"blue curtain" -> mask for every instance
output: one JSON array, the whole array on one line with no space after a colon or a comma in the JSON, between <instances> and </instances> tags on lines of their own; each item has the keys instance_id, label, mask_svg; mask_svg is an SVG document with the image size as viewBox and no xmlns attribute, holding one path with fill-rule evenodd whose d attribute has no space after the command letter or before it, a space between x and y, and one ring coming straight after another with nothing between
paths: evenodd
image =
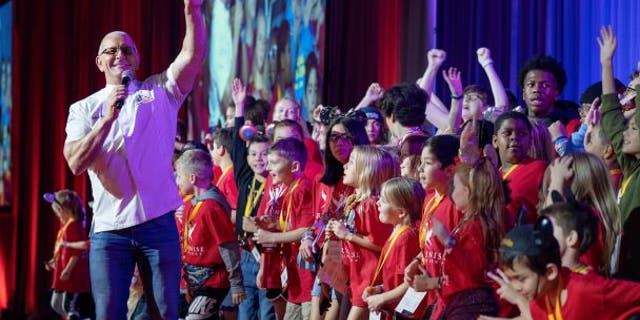
<instances>
[{"instance_id":1,"label":"blue curtain","mask_svg":"<svg viewBox=\"0 0 640 320\"><path fill-rule=\"evenodd\" d=\"M475 49L485 45L490 49L498 72L501 76L504 84L520 99L521 91L517 79L518 71L528 58L539 53L551 55L561 61L567 72L568 82L562 94L563 99L578 101L583 90L601 78L599 59L599 48L596 41L601 25L612 25L618 38L618 47L614 61L614 69L617 78L626 83L632 71L637 68L640 54L640 1L632 0L503 0L499 1L481 0L448 0L438 2L437 41L437 45L448 52L448 64L462 68L465 84L475 83L489 85L476 60ZM443 82L439 82L439 94L449 94Z\"/></svg>"}]
</instances>

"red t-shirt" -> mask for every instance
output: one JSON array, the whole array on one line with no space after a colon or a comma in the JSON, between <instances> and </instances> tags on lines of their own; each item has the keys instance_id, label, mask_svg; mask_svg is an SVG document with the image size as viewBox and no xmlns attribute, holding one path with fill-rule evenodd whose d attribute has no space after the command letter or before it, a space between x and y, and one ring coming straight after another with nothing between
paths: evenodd
<instances>
[{"instance_id":1,"label":"red t-shirt","mask_svg":"<svg viewBox=\"0 0 640 320\"><path fill-rule=\"evenodd\" d=\"M300 242L296 241L288 244L281 244L277 246L279 250L269 250L262 253L261 266L263 274L262 285L266 288L283 288L280 281L281 269L281 260L285 263L287 268L288 284L287 290L288 294L288 302L299 303L311 301L311 291L313 284L314 276L310 271L300 268L297 263L297 258ZM266 210L258 215L268 215L277 222L282 214L283 221L287 221L286 231L291 231L297 229L312 226L314 217L313 213L312 188L311 181L303 177L289 185L277 201L271 201L270 196L278 186L272 186L265 198L269 198Z\"/></svg>"},{"instance_id":2,"label":"red t-shirt","mask_svg":"<svg viewBox=\"0 0 640 320\"><path fill-rule=\"evenodd\" d=\"M344 213L344 208L347 199L353 192L353 187L345 186L341 180L336 186L329 186L318 181L314 184L313 201L314 213L316 222L322 221L324 224L331 219L341 219ZM324 240L324 231L320 236L318 243L317 242L318 247L322 247ZM318 230L315 230L314 234L317 235Z\"/></svg>"},{"instance_id":3,"label":"red t-shirt","mask_svg":"<svg viewBox=\"0 0 640 320\"><path fill-rule=\"evenodd\" d=\"M236 241L236 237L233 225L226 210L216 200L210 199L204 199L199 201L202 205L194 204L190 201L185 203L184 214L184 228L183 235L186 239L183 243L183 263L199 266L210 267L216 267L217 269L203 285L207 287L220 288L229 288L228 273L219 251L219 246L224 243ZM195 211L196 206L200 207Z\"/></svg>"},{"instance_id":4,"label":"red t-shirt","mask_svg":"<svg viewBox=\"0 0 640 320\"><path fill-rule=\"evenodd\" d=\"M342 245L343 263L349 275L352 305L365 308L367 305L362 299L362 294L365 288L369 286L372 277L373 277L380 252L376 252L347 241L343 240ZM352 227L355 233L366 238L375 245L383 247L386 241L393 230L393 226L380 222L378 209L376 203L379 197L375 196L371 196L355 204L351 213L346 213L345 219L348 226Z\"/></svg>"},{"instance_id":5,"label":"red t-shirt","mask_svg":"<svg viewBox=\"0 0 640 320\"><path fill-rule=\"evenodd\" d=\"M308 161L305 166L303 173L309 180L314 181L323 174L324 169L321 163L310 161Z\"/></svg>"},{"instance_id":6,"label":"red t-shirt","mask_svg":"<svg viewBox=\"0 0 640 320\"><path fill-rule=\"evenodd\" d=\"M623 176L622 173L623 172L619 169L614 169L609 171L611 177L614 190L615 193L617 194L620 188Z\"/></svg>"},{"instance_id":7,"label":"red t-shirt","mask_svg":"<svg viewBox=\"0 0 640 320\"><path fill-rule=\"evenodd\" d=\"M221 175L217 179L216 186L225 197L230 206L232 210L236 210L237 208L238 195L237 184L236 184L233 172L233 166L231 166L223 170Z\"/></svg>"},{"instance_id":8,"label":"red t-shirt","mask_svg":"<svg viewBox=\"0 0 640 320\"><path fill-rule=\"evenodd\" d=\"M376 285L382 283L384 291L389 291L394 289L404 283L404 270L420 252L418 237L418 230L415 228L410 228L399 236L391 249L388 256L383 264L381 272L375 282ZM391 236L385 244L381 252L382 255L388 250L391 240ZM386 310L394 310L399 301L384 306ZM383 259L381 254L380 259Z\"/></svg>"},{"instance_id":9,"label":"red t-shirt","mask_svg":"<svg viewBox=\"0 0 640 320\"><path fill-rule=\"evenodd\" d=\"M545 170L547 166L547 162L545 161L528 158L519 163L511 172L502 170L503 178L507 183L510 192L509 196L511 200L507 205L505 216L505 230L509 230L515 225L517 217L523 205L526 207L526 212L525 223L530 224L534 224L537 218L537 206L539 202L539 189L543 179Z\"/></svg>"},{"instance_id":10,"label":"red t-shirt","mask_svg":"<svg viewBox=\"0 0 640 320\"><path fill-rule=\"evenodd\" d=\"M618 280L609 280L592 273L587 275L579 274L563 268L561 273L567 292L567 298L561 308L561 314L564 319L596 319L621 320L626 319L635 314L640 314L640 283ZM532 319L548 319L548 312L546 306L546 294L529 302ZM549 296L549 300L554 304L555 296Z\"/></svg>"},{"instance_id":11,"label":"red t-shirt","mask_svg":"<svg viewBox=\"0 0 640 320\"><path fill-rule=\"evenodd\" d=\"M451 231L457 225L461 218L462 214L451 200L448 195L444 195L438 198L433 190L427 190L427 194L423 206L422 219L420 225L419 234L423 257L422 263L427 270L430 277L436 277L442 274L441 270L444 247L435 237L431 229L432 218L436 218L442 222L447 231ZM421 303L418 309L424 311L427 307L435 302L437 298L434 290L428 292L426 296Z\"/></svg>"},{"instance_id":12,"label":"red t-shirt","mask_svg":"<svg viewBox=\"0 0 640 320\"><path fill-rule=\"evenodd\" d=\"M294 303L311 302L311 291L313 286L314 274L308 270L300 267L297 262L297 258L300 245L300 241L295 241L290 244L289 256L287 258L288 284L288 301ZM291 215L288 224L287 230L292 231L301 228L310 227L313 223L314 219L312 197L312 182L305 178L301 178L299 185L291 194Z\"/></svg>"},{"instance_id":13,"label":"red t-shirt","mask_svg":"<svg viewBox=\"0 0 640 320\"><path fill-rule=\"evenodd\" d=\"M90 284L88 258L88 251L75 249L65 246L60 246L55 261L55 269L53 273L53 279L52 288L58 291L78 293L90 291ZM84 228L81 221L76 220L71 222L65 230L62 235L61 241L71 242L84 241L88 239ZM71 274L68 280L61 280L60 276L70 260L75 256L79 257L77 262L71 271Z\"/></svg>"},{"instance_id":14,"label":"red t-shirt","mask_svg":"<svg viewBox=\"0 0 640 320\"><path fill-rule=\"evenodd\" d=\"M605 249L604 228L603 223L601 217L596 208L593 208L595 216L597 220L597 235L591 245L584 254L580 256L580 262L590 267L595 272L601 275L605 275L608 270L604 270L606 269L604 253Z\"/></svg>"},{"instance_id":15,"label":"red t-shirt","mask_svg":"<svg viewBox=\"0 0 640 320\"><path fill-rule=\"evenodd\" d=\"M443 281L442 289L438 291L439 296L437 309L435 312L436 315L443 311L450 300L454 295L462 291L481 288L491 288L485 275L489 268L489 264L486 258L483 233L480 218L476 216L459 227L455 227L452 235L455 239L455 245L451 248L449 253L443 255L444 260Z\"/></svg>"},{"instance_id":16,"label":"red t-shirt","mask_svg":"<svg viewBox=\"0 0 640 320\"><path fill-rule=\"evenodd\" d=\"M321 165L323 161L319 147L318 142L308 137L304 137L303 141L307 150L307 163L312 162L314 162Z\"/></svg>"},{"instance_id":17,"label":"red t-shirt","mask_svg":"<svg viewBox=\"0 0 640 320\"><path fill-rule=\"evenodd\" d=\"M423 246L423 259L424 265L431 277L436 277L442 274L441 265L442 267L444 247L431 231L431 221L423 221L421 228L426 228L427 232ZM432 214L431 219L436 218L442 223L448 232L451 232L461 219L463 213L459 212L449 197L445 195L435 210Z\"/></svg>"}]
</instances>

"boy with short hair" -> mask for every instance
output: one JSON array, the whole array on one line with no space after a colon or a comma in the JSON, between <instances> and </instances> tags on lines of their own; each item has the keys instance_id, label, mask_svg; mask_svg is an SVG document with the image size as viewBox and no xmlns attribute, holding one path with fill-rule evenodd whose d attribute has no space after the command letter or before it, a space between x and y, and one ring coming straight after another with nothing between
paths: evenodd
<instances>
[{"instance_id":1,"label":"boy with short hair","mask_svg":"<svg viewBox=\"0 0 640 320\"><path fill-rule=\"evenodd\" d=\"M394 140L399 147L408 136L417 135L428 135L421 128L425 120L425 111L427 102L429 97L422 89L415 84L410 84L404 83L396 85L385 91L380 102L381 109L384 115L387 126Z\"/></svg>"},{"instance_id":2,"label":"boy with short hair","mask_svg":"<svg viewBox=\"0 0 640 320\"><path fill-rule=\"evenodd\" d=\"M498 274L488 273L501 287L496 291L501 297L518 306L521 313L519 319L626 319L632 316L640 314L640 284L626 281L609 280L594 274L583 275L561 267L560 249L557 242L553 236L552 223L547 217L541 217L535 227L531 225L521 225L511 230L501 242L501 269Z\"/></svg>"},{"instance_id":3,"label":"boy with short hair","mask_svg":"<svg viewBox=\"0 0 640 320\"><path fill-rule=\"evenodd\" d=\"M288 119L284 119L274 123L272 141L275 143L284 138L294 138L305 143L305 148L307 145L304 136L303 130L299 123ZM309 152L309 148L306 148L307 152L307 159L308 159L303 171L305 176L312 181L315 181L323 172L323 166L321 162L317 162L313 159L313 155Z\"/></svg>"},{"instance_id":4,"label":"boy with short hair","mask_svg":"<svg viewBox=\"0 0 640 320\"><path fill-rule=\"evenodd\" d=\"M233 170L233 163L230 150L233 148L233 130L237 130L232 127L230 128L223 128L216 131L212 137L212 143L210 147L210 152L213 164L219 167L222 171L221 175L215 180L214 184L226 198L232 210L232 217L235 217L235 212L237 208L238 195L238 191L234 177Z\"/></svg>"},{"instance_id":5,"label":"boy with short hair","mask_svg":"<svg viewBox=\"0 0 640 320\"><path fill-rule=\"evenodd\" d=\"M230 217L230 207L218 189L210 183L212 178L212 161L209 154L201 150L189 150L182 154L176 162L177 183L180 191L186 194L193 192L194 197L185 203L184 213L183 252L183 264L184 276L187 283L187 300L190 304L187 317L200 317L197 319L218 319L220 304L231 289L233 304L239 304L244 298L244 292L240 267L239 251Z\"/></svg>"},{"instance_id":6,"label":"boy with short hair","mask_svg":"<svg viewBox=\"0 0 640 320\"><path fill-rule=\"evenodd\" d=\"M312 204L312 191L311 182L302 174L307 161L307 153L304 143L294 138L285 138L272 145L269 150L267 167L272 179L272 184L268 193L270 198L265 211L259 213L260 217L255 219L258 229L254 236L253 240L262 245L262 255L258 277L259 286L269 290L278 319L284 314L287 319L308 319L310 315L311 292L314 276L310 271L299 267L297 259L300 241L305 231L312 225L314 218ZM284 301L280 299L280 292L286 290L287 294L286 314L283 309Z\"/></svg>"},{"instance_id":7,"label":"boy with short hair","mask_svg":"<svg viewBox=\"0 0 640 320\"><path fill-rule=\"evenodd\" d=\"M554 203L541 211L540 214L547 216L552 223L553 227L553 234L558 243L562 262L562 266L570 269L574 272L584 274L593 273L592 267L581 262L579 258L590 247L597 235L597 222L595 214L591 208L584 204L580 203Z\"/></svg>"}]
</instances>

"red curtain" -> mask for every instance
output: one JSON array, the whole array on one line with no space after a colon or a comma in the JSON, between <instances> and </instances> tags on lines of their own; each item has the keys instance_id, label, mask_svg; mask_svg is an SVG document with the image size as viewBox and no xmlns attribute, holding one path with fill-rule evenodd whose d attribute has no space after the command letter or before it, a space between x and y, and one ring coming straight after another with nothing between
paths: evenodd
<instances>
[{"instance_id":1,"label":"red curtain","mask_svg":"<svg viewBox=\"0 0 640 320\"><path fill-rule=\"evenodd\" d=\"M44 192L67 188L77 190L85 200L89 198L86 174L74 177L68 169L62 153L65 136L65 126L69 105L104 87L104 78L95 65L95 58L101 37L111 30L123 30L129 32L136 42L141 53L141 66L137 77L143 77L164 70L179 51L184 33L183 1L139 1L123 0L101 1L60 1L30 0L14 2L12 146L13 201L11 211L1 216L0 229L2 240L0 251L0 307L11 309L10 317L19 318L28 315L36 318L45 317L48 311L46 293L51 281L51 275L44 270L43 262L51 257L58 223L50 208L41 198Z\"/></svg>"},{"instance_id":2,"label":"red curtain","mask_svg":"<svg viewBox=\"0 0 640 320\"><path fill-rule=\"evenodd\" d=\"M337 105L347 109L356 105L372 82L378 82L386 88L398 82L402 78L400 55L406 45L403 40L402 35L403 15L405 6L412 6L413 2L407 1L385 0L359 0L339 1L328 1L327 12L328 17L325 52L326 62L323 102L328 105ZM410 39L415 42L424 42L419 39Z\"/></svg>"}]
</instances>

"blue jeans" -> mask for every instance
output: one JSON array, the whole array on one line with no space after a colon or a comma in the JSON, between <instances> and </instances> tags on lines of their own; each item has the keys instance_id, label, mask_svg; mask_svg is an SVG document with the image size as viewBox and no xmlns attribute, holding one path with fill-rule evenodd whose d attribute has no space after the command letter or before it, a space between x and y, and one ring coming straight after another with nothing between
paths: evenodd
<instances>
[{"instance_id":1,"label":"blue jeans","mask_svg":"<svg viewBox=\"0 0 640 320\"><path fill-rule=\"evenodd\" d=\"M264 320L269 319L275 319L275 314L272 303L266 298L266 290L261 290L257 288L256 281L257 274L259 269L259 265L251 253L243 249L241 253L241 266L243 277L243 282L246 298L238 307L238 319L245 320L255 320L259 319Z\"/></svg>"},{"instance_id":2,"label":"blue jeans","mask_svg":"<svg viewBox=\"0 0 640 320\"><path fill-rule=\"evenodd\" d=\"M150 313L165 319L178 319L178 303L181 260L177 229L173 211L162 216L139 225L119 230L94 233L92 228L90 235L90 272L92 291L96 307L96 318L100 320L105 319L126 319L127 311L127 298L135 264L138 266L145 290L146 299Z\"/></svg>"}]
</instances>

